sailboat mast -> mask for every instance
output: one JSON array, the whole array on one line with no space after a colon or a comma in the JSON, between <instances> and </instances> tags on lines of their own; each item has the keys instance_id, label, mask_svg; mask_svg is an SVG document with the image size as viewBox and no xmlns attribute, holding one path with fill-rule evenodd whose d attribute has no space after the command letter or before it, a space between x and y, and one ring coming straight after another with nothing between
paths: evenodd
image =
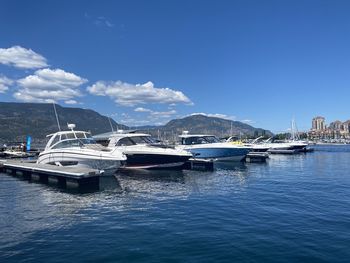
<instances>
[{"instance_id":1,"label":"sailboat mast","mask_svg":"<svg viewBox=\"0 0 350 263\"><path fill-rule=\"evenodd\" d=\"M60 125L59 122L58 115L56 110L55 103L53 103L54 110L57 123L59 131L61 131Z\"/></svg>"},{"instance_id":2,"label":"sailboat mast","mask_svg":"<svg viewBox=\"0 0 350 263\"><path fill-rule=\"evenodd\" d=\"M111 122L110 117L108 117L109 123L111 127L112 132L113 134L114 130Z\"/></svg>"},{"instance_id":3,"label":"sailboat mast","mask_svg":"<svg viewBox=\"0 0 350 263\"><path fill-rule=\"evenodd\" d=\"M293 117L291 125L291 134L293 142L294 140L298 140L300 139L299 136L295 120L295 118Z\"/></svg>"}]
</instances>

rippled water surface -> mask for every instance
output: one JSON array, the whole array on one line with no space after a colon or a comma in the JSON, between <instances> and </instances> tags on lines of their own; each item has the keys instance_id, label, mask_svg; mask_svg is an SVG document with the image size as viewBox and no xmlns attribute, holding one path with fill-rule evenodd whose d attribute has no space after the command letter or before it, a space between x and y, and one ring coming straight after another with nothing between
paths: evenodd
<instances>
[{"instance_id":1,"label":"rippled water surface","mask_svg":"<svg viewBox=\"0 0 350 263\"><path fill-rule=\"evenodd\" d=\"M314 153L290 156L275 155L265 164L217 165L215 172L184 171L180 172L138 172L103 178L101 191L87 194L73 194L41 184L33 183L2 174L0 176L0 262L188 262L337 262L349 262L350 256L350 146L319 146Z\"/></svg>"}]
</instances>

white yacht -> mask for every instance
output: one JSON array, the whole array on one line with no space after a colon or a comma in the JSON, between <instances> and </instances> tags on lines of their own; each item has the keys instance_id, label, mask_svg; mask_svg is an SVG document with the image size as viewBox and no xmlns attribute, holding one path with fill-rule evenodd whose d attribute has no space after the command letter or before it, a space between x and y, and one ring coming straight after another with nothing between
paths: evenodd
<instances>
[{"instance_id":1,"label":"white yacht","mask_svg":"<svg viewBox=\"0 0 350 263\"><path fill-rule=\"evenodd\" d=\"M243 145L251 148L252 152L266 152L269 150L270 146L267 144L263 143L259 143L259 140L264 137L261 136L253 140L252 142L248 143L244 143L240 141L236 141L234 136L230 136L226 141L228 143L236 145Z\"/></svg>"},{"instance_id":2,"label":"white yacht","mask_svg":"<svg viewBox=\"0 0 350 263\"><path fill-rule=\"evenodd\" d=\"M117 149L112 150L97 144L88 132L82 131L74 131L75 125L71 124L67 126L72 130L68 131L59 131L46 137L51 137L46 146L44 151L40 153L37 162L43 164L49 164L61 166L71 166L73 165L89 167L95 169L102 170L106 173L115 172L126 159L125 155Z\"/></svg>"},{"instance_id":3,"label":"white yacht","mask_svg":"<svg viewBox=\"0 0 350 263\"><path fill-rule=\"evenodd\" d=\"M189 134L185 132L184 134L179 136L181 140L179 148L186 150L190 152L194 155L194 158L201 159L212 159L216 161L242 161L252 148L243 145L231 144L226 142L222 142L217 138L213 135L201 135L199 134L195 135Z\"/></svg>"},{"instance_id":4,"label":"white yacht","mask_svg":"<svg viewBox=\"0 0 350 263\"><path fill-rule=\"evenodd\" d=\"M290 147L292 150L301 151L305 150L308 145L309 145L308 142L305 141L300 139L299 133L294 119L293 117L291 124L291 139L286 142L289 143Z\"/></svg>"},{"instance_id":5,"label":"white yacht","mask_svg":"<svg viewBox=\"0 0 350 263\"><path fill-rule=\"evenodd\" d=\"M113 132L106 135L98 135L94 137L96 141L104 145L113 150L117 149L124 153L127 157L125 168L134 169L172 169L181 168L188 159L192 157L192 154L186 151L177 149L173 147L168 146L157 143L153 140L149 134L137 133L124 133L120 132L114 133Z\"/></svg>"}]
</instances>

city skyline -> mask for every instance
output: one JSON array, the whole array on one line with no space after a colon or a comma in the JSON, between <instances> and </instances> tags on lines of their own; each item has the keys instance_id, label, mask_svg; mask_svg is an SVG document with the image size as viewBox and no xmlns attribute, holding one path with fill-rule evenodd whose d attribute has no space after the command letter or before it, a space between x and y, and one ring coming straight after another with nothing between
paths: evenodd
<instances>
[{"instance_id":1,"label":"city skyline","mask_svg":"<svg viewBox=\"0 0 350 263\"><path fill-rule=\"evenodd\" d=\"M220 1L202 1L200 5L195 1L130 1L126 2L106 1L100 4L82 1L67 2L27 1L10 1L4 0L0 13L0 101L48 102L53 100L64 106L90 108L129 126L163 124L172 119L199 113L240 121L278 133L288 131L292 117L296 120L299 130L306 131L310 130L310 119L319 114L329 119L347 119L347 99L350 95L349 84L350 55L348 48L350 41L349 15L350 3L341 0L335 5L330 1Z\"/></svg>"},{"instance_id":2,"label":"city skyline","mask_svg":"<svg viewBox=\"0 0 350 263\"><path fill-rule=\"evenodd\" d=\"M309 138L318 139L339 139L341 138L346 139L350 139L350 117L347 121L334 120L327 125L326 122L326 118L325 118L321 116L317 116L312 119L312 123L310 131L308 132L309 136Z\"/></svg>"}]
</instances>

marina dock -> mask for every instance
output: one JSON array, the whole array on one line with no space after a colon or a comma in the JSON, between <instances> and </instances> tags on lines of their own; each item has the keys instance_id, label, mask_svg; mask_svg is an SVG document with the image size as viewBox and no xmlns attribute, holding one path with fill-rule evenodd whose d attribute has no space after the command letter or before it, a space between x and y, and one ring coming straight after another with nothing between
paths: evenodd
<instances>
[{"instance_id":1,"label":"marina dock","mask_svg":"<svg viewBox=\"0 0 350 263\"><path fill-rule=\"evenodd\" d=\"M251 152L246 155L245 160L248 163L264 163L269 158L269 154L265 152Z\"/></svg>"},{"instance_id":2,"label":"marina dock","mask_svg":"<svg viewBox=\"0 0 350 263\"><path fill-rule=\"evenodd\" d=\"M56 166L45 164L38 164L34 162L26 161L0 160L0 172L15 176L25 180L36 182L44 183L62 188L73 189L79 189L86 188L99 190L99 178L101 174L99 170L81 167Z\"/></svg>"},{"instance_id":3,"label":"marina dock","mask_svg":"<svg viewBox=\"0 0 350 263\"><path fill-rule=\"evenodd\" d=\"M197 159L191 158L183 165L183 169L188 170L207 171L213 171L214 169L214 162L213 160Z\"/></svg>"}]
</instances>

